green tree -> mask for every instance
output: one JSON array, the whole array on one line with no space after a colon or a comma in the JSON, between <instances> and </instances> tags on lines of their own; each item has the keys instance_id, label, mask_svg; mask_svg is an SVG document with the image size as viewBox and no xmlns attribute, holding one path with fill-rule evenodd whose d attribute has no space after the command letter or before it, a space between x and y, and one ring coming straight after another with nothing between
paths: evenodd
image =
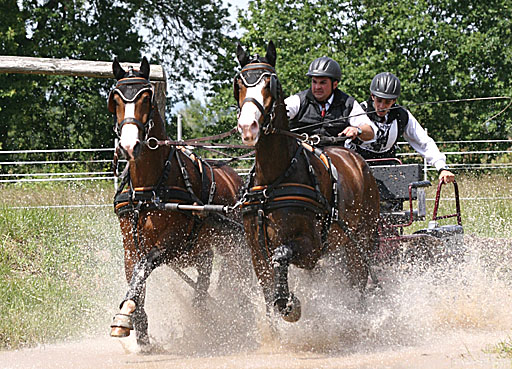
<instances>
[{"instance_id":1,"label":"green tree","mask_svg":"<svg viewBox=\"0 0 512 369\"><path fill-rule=\"evenodd\" d=\"M139 62L143 54L147 55L152 63L163 64L166 70L169 84L169 104L191 97L184 86L193 85L204 77L203 70L209 68L208 60L216 58L222 34L228 31L227 12L220 0L183 0L179 2L155 0L143 2L136 0L90 0L45 1L33 0L1 0L0 17L0 53L6 55L110 61L116 55L121 61ZM0 144L2 149L81 147L111 146L113 141L112 119L106 108L105 100L114 80L76 77L3 74L0 78L0 119L4 122L0 129Z\"/></svg>"},{"instance_id":2,"label":"green tree","mask_svg":"<svg viewBox=\"0 0 512 369\"><path fill-rule=\"evenodd\" d=\"M327 55L337 60L343 71L339 87L360 101L368 98L370 81L375 74L384 71L391 71L401 79L403 92L399 102L406 105L436 140L502 138L510 137L512 123L512 109L486 123L487 119L503 109L507 101L502 100L478 102L415 105L427 102L495 96L511 96L512 53L511 40L512 5L506 0L496 0L483 3L434 0L379 2L360 0L333 0L326 4L313 0L294 1L290 0L252 0L248 10L239 14L240 26L247 31L239 39L252 53L263 53L268 41L273 39L278 51L277 71L284 90L288 95L308 87L309 82L305 76L309 63L316 57ZM231 71L231 84L235 73L233 69L234 50L230 60L225 62L225 71ZM227 107L223 99L216 98L210 108L219 109ZM219 89L218 96L227 96L231 86L226 80L223 92ZM220 72L219 82L225 76Z\"/></svg>"}]
</instances>

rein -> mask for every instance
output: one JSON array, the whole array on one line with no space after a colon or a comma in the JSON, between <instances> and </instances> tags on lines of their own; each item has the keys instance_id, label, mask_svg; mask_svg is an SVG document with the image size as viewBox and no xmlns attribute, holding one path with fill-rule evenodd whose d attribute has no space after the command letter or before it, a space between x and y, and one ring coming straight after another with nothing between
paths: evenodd
<instances>
[{"instance_id":1,"label":"rein","mask_svg":"<svg viewBox=\"0 0 512 369\"><path fill-rule=\"evenodd\" d=\"M508 104L501 111L496 114L492 116L483 123L484 124L504 113L512 104L512 97L504 96L500 96L496 97L484 97L480 98L458 99L428 102L408 104L406 105L399 105L393 106L388 109L375 110L357 114L347 116L347 117L338 118L330 120L324 120L324 121L297 128L290 130L296 132L306 129L315 128L324 125L331 125L331 123L333 128L337 125L344 125L345 121L353 117L374 113L387 110L391 110L401 108L407 108L415 106L431 105L438 104L448 103L467 102L477 101L498 100L509 100Z\"/></svg>"}]
</instances>

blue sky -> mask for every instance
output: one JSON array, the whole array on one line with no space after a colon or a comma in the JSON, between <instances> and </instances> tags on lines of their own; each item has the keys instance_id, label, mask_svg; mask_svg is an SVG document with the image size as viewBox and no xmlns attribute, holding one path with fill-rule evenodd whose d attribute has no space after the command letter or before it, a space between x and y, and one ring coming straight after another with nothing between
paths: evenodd
<instances>
[{"instance_id":1,"label":"blue sky","mask_svg":"<svg viewBox=\"0 0 512 369\"><path fill-rule=\"evenodd\" d=\"M223 0L224 5L227 6L229 5L227 4L231 4L231 15L234 21L236 19L237 13L237 9L245 9L248 5L249 0ZM204 102L204 92L202 88L198 88L194 97L199 100L203 102ZM177 112L185 106L183 103L177 103L172 110L173 114Z\"/></svg>"},{"instance_id":2,"label":"blue sky","mask_svg":"<svg viewBox=\"0 0 512 369\"><path fill-rule=\"evenodd\" d=\"M228 3L231 4L233 9L231 10L233 19L235 19L237 15L237 10L234 8L242 9L246 8L248 4L249 0L223 0L224 4L227 6Z\"/></svg>"}]
</instances>

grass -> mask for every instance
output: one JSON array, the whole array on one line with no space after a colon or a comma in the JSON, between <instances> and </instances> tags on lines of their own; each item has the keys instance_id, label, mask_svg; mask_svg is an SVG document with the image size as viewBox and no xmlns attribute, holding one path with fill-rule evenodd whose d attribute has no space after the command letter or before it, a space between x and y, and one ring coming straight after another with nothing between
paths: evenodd
<instances>
[{"instance_id":1,"label":"grass","mask_svg":"<svg viewBox=\"0 0 512 369\"><path fill-rule=\"evenodd\" d=\"M106 201L109 190L105 185L94 184L89 186L63 185L50 187L45 185L11 186L1 188L0 221L0 232L2 236L0 243L0 348L13 348L49 342L96 332L105 323L109 307L114 308L111 297L122 294L114 289L122 277L122 244L116 217L110 207L101 208L55 209L10 209L7 204L19 206L39 206L45 203L51 205L92 202L101 203Z\"/></svg>"},{"instance_id":2,"label":"grass","mask_svg":"<svg viewBox=\"0 0 512 369\"><path fill-rule=\"evenodd\" d=\"M486 352L493 354L497 354L499 357L503 358L512 359L512 340L509 338L508 340L499 342L499 343L487 349L486 348Z\"/></svg>"},{"instance_id":3,"label":"grass","mask_svg":"<svg viewBox=\"0 0 512 369\"><path fill-rule=\"evenodd\" d=\"M15 348L59 341L72 337L82 337L104 331L126 286L123 269L121 236L117 220L112 207L113 186L111 182L5 185L0 188L0 348ZM464 232L483 237L512 238L512 200L463 200L462 205ZM462 175L457 178L461 197L479 198L490 197L512 197L512 184L507 176L487 175L478 176ZM11 207L36 207L46 205L82 205L97 204L104 206L96 208L36 208L14 209ZM509 355L512 350L512 342L504 342L496 347L497 352ZM454 201L442 201L440 214L454 211ZM443 190L443 198L449 198L453 192L452 186L445 186ZM427 198L435 197L435 188L428 188ZM427 211L431 213L433 204L430 200L427 204ZM426 228L426 222L415 227Z\"/></svg>"}]
</instances>

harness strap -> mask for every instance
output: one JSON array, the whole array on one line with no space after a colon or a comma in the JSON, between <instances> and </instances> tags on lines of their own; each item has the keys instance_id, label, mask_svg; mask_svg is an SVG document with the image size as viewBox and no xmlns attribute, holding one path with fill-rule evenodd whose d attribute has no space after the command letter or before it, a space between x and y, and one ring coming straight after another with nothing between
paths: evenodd
<instances>
[{"instance_id":1,"label":"harness strap","mask_svg":"<svg viewBox=\"0 0 512 369\"><path fill-rule=\"evenodd\" d=\"M203 205L203 203L197 196L194 192L190 180L189 174L181 159L179 155L176 155L177 160L179 165L181 169L182 176L185 184L186 189L189 193L194 201L198 203L199 205Z\"/></svg>"},{"instance_id":2,"label":"harness strap","mask_svg":"<svg viewBox=\"0 0 512 369\"><path fill-rule=\"evenodd\" d=\"M144 123L137 119L132 117L128 117L128 118L123 119L119 124L117 128L118 132L121 132L122 129L125 124L135 124L138 128L140 130L144 132L146 129Z\"/></svg>"},{"instance_id":3,"label":"harness strap","mask_svg":"<svg viewBox=\"0 0 512 369\"><path fill-rule=\"evenodd\" d=\"M320 149L312 147L304 143L299 143L298 148L287 170L275 181L269 185L250 187L255 173L255 166L251 169L241 207L242 214L257 213L258 221L258 242L263 253L266 249L266 257L269 257L266 235L265 212L281 208L297 207L309 210L325 217L322 223L321 239L324 252L328 246L328 233L331 226L334 222L339 225L342 230L353 243L357 244L354 236L348 225L344 220L339 218L338 210L339 196L338 172L332 164L330 157ZM328 172L332 182L333 195L330 204L320 190L318 179L307 152L308 150L321 161ZM313 187L299 183L280 183L290 175L296 164L300 153L304 154L309 173L313 183Z\"/></svg>"},{"instance_id":4,"label":"harness strap","mask_svg":"<svg viewBox=\"0 0 512 369\"><path fill-rule=\"evenodd\" d=\"M267 264L270 260L270 252L268 246L266 232L266 225L265 220L266 216L264 211L265 210L261 208L257 210L258 238L258 243L259 243L262 254L265 258L267 262Z\"/></svg>"},{"instance_id":5,"label":"harness strap","mask_svg":"<svg viewBox=\"0 0 512 369\"><path fill-rule=\"evenodd\" d=\"M167 180L170 173L172 159L176 152L176 148L172 147L169 153L169 155L167 161L165 162L163 171L161 176L156 186L156 190L158 191Z\"/></svg>"},{"instance_id":6,"label":"harness strap","mask_svg":"<svg viewBox=\"0 0 512 369\"><path fill-rule=\"evenodd\" d=\"M140 210L154 210L158 208L157 202L186 203L192 203L193 200L187 191L178 187L174 187L160 188L157 192L152 186L147 188L136 188L133 192L130 188L116 195L114 201L114 208L117 215L121 216L133 210L131 209L140 203Z\"/></svg>"}]
</instances>

